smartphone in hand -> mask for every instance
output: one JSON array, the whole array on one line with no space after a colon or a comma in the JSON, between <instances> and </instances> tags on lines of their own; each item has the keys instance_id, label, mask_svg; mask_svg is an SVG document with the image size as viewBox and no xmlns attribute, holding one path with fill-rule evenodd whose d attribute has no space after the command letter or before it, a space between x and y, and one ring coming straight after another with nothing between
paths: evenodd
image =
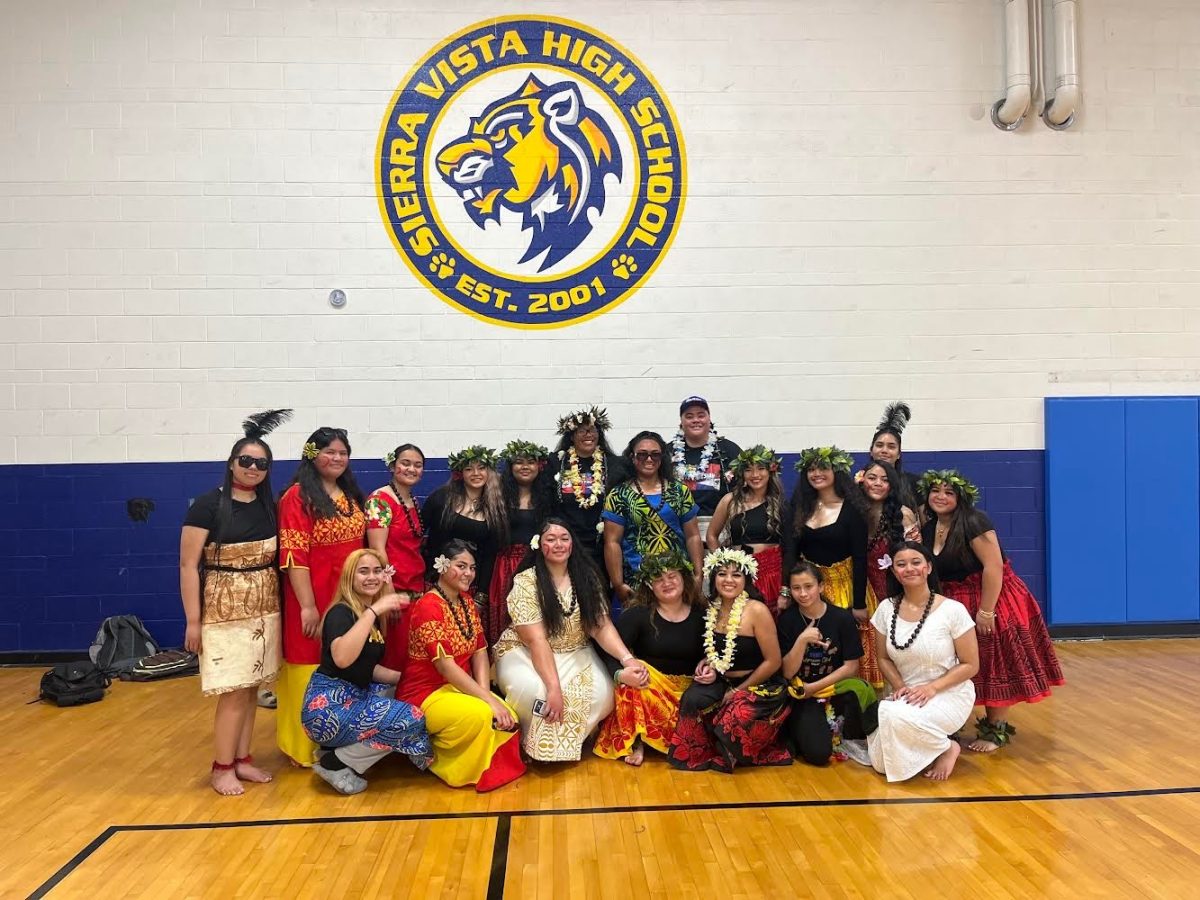
<instances>
[{"instance_id":1,"label":"smartphone in hand","mask_svg":"<svg viewBox=\"0 0 1200 900\"><path fill-rule=\"evenodd\" d=\"M545 717L548 707L548 703L544 700L539 698L534 701L532 707L532 711L534 715Z\"/></svg>"}]
</instances>

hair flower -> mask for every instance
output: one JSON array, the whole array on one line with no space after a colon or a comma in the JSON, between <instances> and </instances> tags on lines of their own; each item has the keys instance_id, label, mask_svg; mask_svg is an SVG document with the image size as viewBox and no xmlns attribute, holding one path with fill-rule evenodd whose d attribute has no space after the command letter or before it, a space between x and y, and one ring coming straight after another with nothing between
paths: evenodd
<instances>
[{"instance_id":1,"label":"hair flower","mask_svg":"<svg viewBox=\"0 0 1200 900\"><path fill-rule=\"evenodd\" d=\"M537 551L540 546L540 535L535 533L528 543L532 551Z\"/></svg>"},{"instance_id":2,"label":"hair flower","mask_svg":"<svg viewBox=\"0 0 1200 900\"><path fill-rule=\"evenodd\" d=\"M313 460L318 456L319 451L315 442L310 441L305 444L302 451L302 457L307 460Z\"/></svg>"},{"instance_id":3,"label":"hair flower","mask_svg":"<svg viewBox=\"0 0 1200 900\"><path fill-rule=\"evenodd\" d=\"M433 562L433 567L439 575L447 572L450 567L450 560L444 555L438 555Z\"/></svg>"},{"instance_id":4,"label":"hair flower","mask_svg":"<svg viewBox=\"0 0 1200 900\"><path fill-rule=\"evenodd\" d=\"M708 552L703 562L703 574L707 579L715 569L727 566L733 566L745 575L752 579L757 577L758 571L758 561L750 554L742 550L733 548L722 548Z\"/></svg>"},{"instance_id":5,"label":"hair flower","mask_svg":"<svg viewBox=\"0 0 1200 900\"><path fill-rule=\"evenodd\" d=\"M397 458L395 451L393 450L387 452L383 460L389 469L393 467Z\"/></svg>"},{"instance_id":6,"label":"hair flower","mask_svg":"<svg viewBox=\"0 0 1200 900\"><path fill-rule=\"evenodd\" d=\"M393 578L395 574L395 569L394 565L389 564L383 568L383 574L389 579Z\"/></svg>"},{"instance_id":7,"label":"hair flower","mask_svg":"<svg viewBox=\"0 0 1200 900\"><path fill-rule=\"evenodd\" d=\"M877 562L878 568L881 570L886 570L891 568L893 561L890 555L885 553Z\"/></svg>"}]
</instances>

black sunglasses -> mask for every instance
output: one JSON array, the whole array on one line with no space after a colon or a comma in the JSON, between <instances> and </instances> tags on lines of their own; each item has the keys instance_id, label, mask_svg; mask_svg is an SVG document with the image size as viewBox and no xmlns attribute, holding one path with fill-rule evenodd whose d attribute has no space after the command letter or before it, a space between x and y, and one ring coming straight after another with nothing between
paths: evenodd
<instances>
[{"instance_id":1,"label":"black sunglasses","mask_svg":"<svg viewBox=\"0 0 1200 900\"><path fill-rule=\"evenodd\" d=\"M266 458L255 457L250 455L240 455L235 459L239 466L247 469L256 468L260 471L268 471L271 462Z\"/></svg>"},{"instance_id":2,"label":"black sunglasses","mask_svg":"<svg viewBox=\"0 0 1200 900\"><path fill-rule=\"evenodd\" d=\"M659 451L639 451L635 453L635 458L640 461L656 460L661 460L663 454Z\"/></svg>"}]
</instances>

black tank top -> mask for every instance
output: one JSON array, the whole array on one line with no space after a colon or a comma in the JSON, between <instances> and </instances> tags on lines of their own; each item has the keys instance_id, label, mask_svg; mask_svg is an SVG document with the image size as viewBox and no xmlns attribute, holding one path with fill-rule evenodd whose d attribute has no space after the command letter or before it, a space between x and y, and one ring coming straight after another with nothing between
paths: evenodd
<instances>
[{"instance_id":1,"label":"black tank top","mask_svg":"<svg viewBox=\"0 0 1200 900\"><path fill-rule=\"evenodd\" d=\"M730 522L730 538L733 545L752 544L777 544L781 540L777 529L774 533L768 527L767 506L765 502L758 506L748 510L732 518Z\"/></svg>"},{"instance_id":2,"label":"black tank top","mask_svg":"<svg viewBox=\"0 0 1200 900\"><path fill-rule=\"evenodd\" d=\"M733 661L729 671L751 671L761 665L764 659L757 638L752 635L747 636L737 635L735 639L735 649ZM714 644L719 654L723 654L726 644L727 636L719 633L714 634Z\"/></svg>"}]
</instances>

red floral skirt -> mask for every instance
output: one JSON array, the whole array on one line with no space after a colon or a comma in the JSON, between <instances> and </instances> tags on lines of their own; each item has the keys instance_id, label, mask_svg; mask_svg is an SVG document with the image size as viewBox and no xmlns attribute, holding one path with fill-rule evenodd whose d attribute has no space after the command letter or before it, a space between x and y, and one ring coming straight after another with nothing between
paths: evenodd
<instances>
[{"instance_id":1,"label":"red floral skirt","mask_svg":"<svg viewBox=\"0 0 1200 900\"><path fill-rule=\"evenodd\" d=\"M974 680L978 704L987 707L1004 707L1023 702L1036 702L1050 696L1051 687L1065 684L1063 674L1039 606L1026 585L1013 570L1009 562L1005 561L999 598L995 610L994 631L989 635L978 634L980 669ZM959 582L942 581L941 593L962 603L974 618L980 607L982 588L982 573L978 572Z\"/></svg>"},{"instance_id":2,"label":"red floral skirt","mask_svg":"<svg viewBox=\"0 0 1200 900\"><path fill-rule=\"evenodd\" d=\"M527 544L511 544L496 555L488 595L488 607L485 624L485 632L488 646L493 646L510 623L507 601L517 569L530 548Z\"/></svg>"},{"instance_id":3,"label":"red floral skirt","mask_svg":"<svg viewBox=\"0 0 1200 900\"><path fill-rule=\"evenodd\" d=\"M778 600L782 587L782 557L781 548L777 545L767 547L753 555L758 564L758 573L754 581L755 586L763 596L765 603L776 618L779 614Z\"/></svg>"},{"instance_id":4,"label":"red floral skirt","mask_svg":"<svg viewBox=\"0 0 1200 900\"><path fill-rule=\"evenodd\" d=\"M730 773L738 766L783 766L792 764L792 756L780 738L780 729L792 709L784 681L777 677L749 689L735 691L728 702L723 701L724 694L733 684L719 676L711 685L692 684L683 694L678 722L670 741L668 760L674 768L690 771L712 770Z\"/></svg>"}]
</instances>

